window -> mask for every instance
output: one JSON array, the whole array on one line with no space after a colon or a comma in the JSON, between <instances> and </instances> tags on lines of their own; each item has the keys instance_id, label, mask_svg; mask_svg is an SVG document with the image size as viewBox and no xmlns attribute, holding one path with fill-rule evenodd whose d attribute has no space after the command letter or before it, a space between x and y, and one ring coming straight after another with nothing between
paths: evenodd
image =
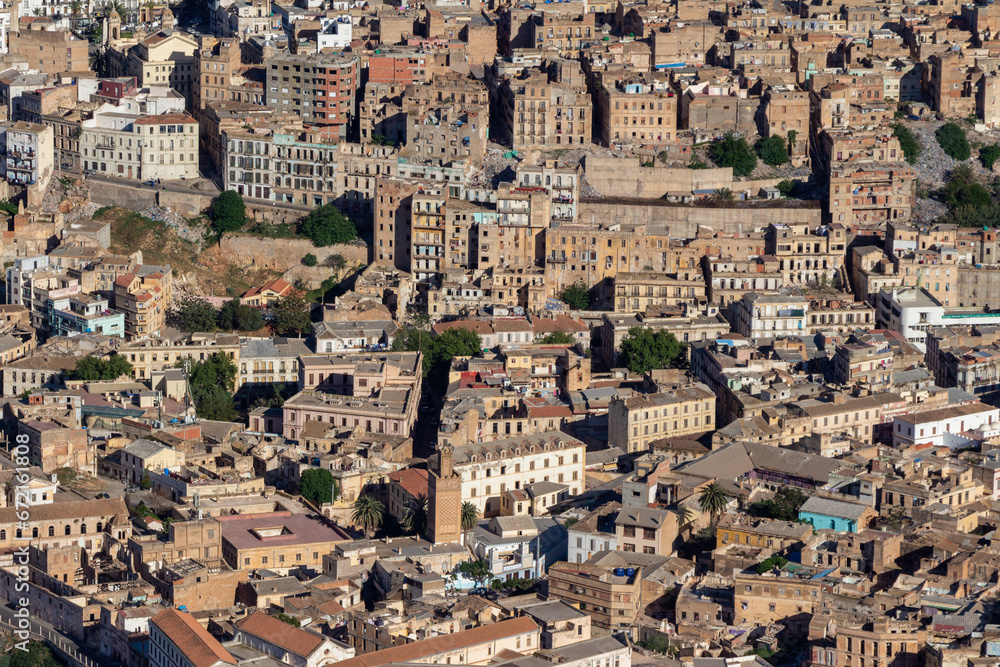
<instances>
[{"instance_id":1,"label":"window","mask_svg":"<svg viewBox=\"0 0 1000 667\"><path fill-rule=\"evenodd\" d=\"M635 537L635 526L623 526L623 535L626 537Z\"/></svg>"}]
</instances>

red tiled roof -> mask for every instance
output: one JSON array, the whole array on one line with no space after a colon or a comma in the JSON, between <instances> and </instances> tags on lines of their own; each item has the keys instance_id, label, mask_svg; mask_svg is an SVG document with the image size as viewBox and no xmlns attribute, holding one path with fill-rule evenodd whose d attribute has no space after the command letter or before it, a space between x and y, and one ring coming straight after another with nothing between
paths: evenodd
<instances>
[{"instance_id":1,"label":"red tiled roof","mask_svg":"<svg viewBox=\"0 0 1000 667\"><path fill-rule=\"evenodd\" d=\"M128 274L123 276L119 276L115 281L115 285L125 287L127 288L135 277L134 274Z\"/></svg>"},{"instance_id":2,"label":"red tiled roof","mask_svg":"<svg viewBox=\"0 0 1000 667\"><path fill-rule=\"evenodd\" d=\"M389 478L404 490L414 497L424 494L425 496L429 495L429 478L428 471L424 469L418 469L410 468L397 471L390 474Z\"/></svg>"},{"instance_id":3,"label":"red tiled roof","mask_svg":"<svg viewBox=\"0 0 1000 667\"><path fill-rule=\"evenodd\" d=\"M193 117L185 113L170 113L158 115L141 117L135 120L133 124L144 125L155 125L169 123L188 123L193 124L197 122Z\"/></svg>"},{"instance_id":4,"label":"red tiled roof","mask_svg":"<svg viewBox=\"0 0 1000 667\"><path fill-rule=\"evenodd\" d=\"M559 315L553 318L537 318L533 320L534 331L536 335L552 333L557 331L570 332L585 333L589 331L588 327L583 322L574 319L566 315Z\"/></svg>"},{"instance_id":5,"label":"red tiled roof","mask_svg":"<svg viewBox=\"0 0 1000 667\"><path fill-rule=\"evenodd\" d=\"M314 633L290 625L261 611L257 611L246 618L237 622L235 627L246 633L264 640L298 656L307 657L319 648L324 643L324 638Z\"/></svg>"},{"instance_id":6,"label":"red tiled roof","mask_svg":"<svg viewBox=\"0 0 1000 667\"><path fill-rule=\"evenodd\" d=\"M527 410L529 418L544 418L567 417L571 417L573 413L568 406L562 405L548 405L533 407L528 405Z\"/></svg>"},{"instance_id":7,"label":"red tiled roof","mask_svg":"<svg viewBox=\"0 0 1000 667\"><path fill-rule=\"evenodd\" d=\"M489 322L478 320L458 320L449 322L441 322L433 325L432 330L434 334L439 335L445 331L455 328L464 328L479 334L484 335L493 333L493 327Z\"/></svg>"},{"instance_id":8,"label":"red tiled roof","mask_svg":"<svg viewBox=\"0 0 1000 667\"><path fill-rule=\"evenodd\" d=\"M424 657L456 650L538 630L538 627L530 617L524 616L441 636L440 636L366 654L335 664L335 667L378 667L385 664L413 661Z\"/></svg>"},{"instance_id":9,"label":"red tiled roof","mask_svg":"<svg viewBox=\"0 0 1000 667\"><path fill-rule=\"evenodd\" d=\"M237 660L190 615L173 609L165 609L150 620L184 655L195 667L211 667L219 663L237 665Z\"/></svg>"}]
</instances>

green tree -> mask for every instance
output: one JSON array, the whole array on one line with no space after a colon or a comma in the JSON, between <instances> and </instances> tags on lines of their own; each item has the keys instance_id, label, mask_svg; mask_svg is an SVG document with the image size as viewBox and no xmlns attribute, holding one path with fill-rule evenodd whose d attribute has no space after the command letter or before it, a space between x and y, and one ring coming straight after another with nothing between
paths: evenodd
<instances>
[{"instance_id":1,"label":"green tree","mask_svg":"<svg viewBox=\"0 0 1000 667\"><path fill-rule=\"evenodd\" d=\"M219 234L240 230L247 221L245 204L241 195L235 191L227 190L219 195L213 203L210 209L209 216L212 222L213 229Z\"/></svg>"},{"instance_id":2,"label":"green tree","mask_svg":"<svg viewBox=\"0 0 1000 667\"><path fill-rule=\"evenodd\" d=\"M299 233L312 240L314 246L321 247L346 243L357 237L357 231L350 219L346 218L334 204L325 204L314 209L302 221L299 226Z\"/></svg>"},{"instance_id":3,"label":"green tree","mask_svg":"<svg viewBox=\"0 0 1000 667\"><path fill-rule=\"evenodd\" d=\"M654 330L641 327L632 327L621 342L621 357L623 365L635 373L646 373L656 369L673 368L681 368L687 365L687 354L686 345L678 341L673 334L662 329Z\"/></svg>"},{"instance_id":4,"label":"green tree","mask_svg":"<svg viewBox=\"0 0 1000 667\"><path fill-rule=\"evenodd\" d=\"M335 481L332 474L329 470L322 468L315 468L304 471L300 479L299 487L300 495L318 505L324 503L329 503L333 501Z\"/></svg>"},{"instance_id":5,"label":"green tree","mask_svg":"<svg viewBox=\"0 0 1000 667\"><path fill-rule=\"evenodd\" d=\"M7 657L9 667L63 667L63 662L59 660L45 643L37 641L30 641L27 646L28 651L23 651L15 649L10 651L10 653Z\"/></svg>"},{"instance_id":6,"label":"green tree","mask_svg":"<svg viewBox=\"0 0 1000 667\"><path fill-rule=\"evenodd\" d=\"M323 265L333 270L337 275L346 268L347 262L343 255L337 253L329 256L324 260Z\"/></svg>"},{"instance_id":7,"label":"green tree","mask_svg":"<svg viewBox=\"0 0 1000 667\"><path fill-rule=\"evenodd\" d=\"M464 543L468 546L468 533L475 528L481 516L480 511L476 505L470 501L464 501L461 507L460 514L462 527L465 537Z\"/></svg>"},{"instance_id":8,"label":"green tree","mask_svg":"<svg viewBox=\"0 0 1000 667\"><path fill-rule=\"evenodd\" d=\"M591 295L590 290L582 280L565 287L560 295L561 300L575 310L587 310L591 304Z\"/></svg>"},{"instance_id":9,"label":"green tree","mask_svg":"<svg viewBox=\"0 0 1000 667\"><path fill-rule=\"evenodd\" d=\"M719 167L732 167L734 177L742 177L749 176L757 166L757 158L745 138L738 136L732 132L727 132L725 136L710 147L710 156Z\"/></svg>"},{"instance_id":10,"label":"green tree","mask_svg":"<svg viewBox=\"0 0 1000 667\"><path fill-rule=\"evenodd\" d=\"M150 490L152 487L152 481L148 473L144 473L144 474L140 481L140 488L143 490Z\"/></svg>"},{"instance_id":11,"label":"green tree","mask_svg":"<svg viewBox=\"0 0 1000 667\"><path fill-rule=\"evenodd\" d=\"M1000 157L1000 144L987 145L980 150L979 157L980 161L987 170L992 170L995 163Z\"/></svg>"},{"instance_id":12,"label":"green tree","mask_svg":"<svg viewBox=\"0 0 1000 667\"><path fill-rule=\"evenodd\" d=\"M107 359L90 356L79 358L71 375L72 379L86 381L111 381L123 376L132 377L133 367L124 356L116 354Z\"/></svg>"},{"instance_id":13,"label":"green tree","mask_svg":"<svg viewBox=\"0 0 1000 667\"><path fill-rule=\"evenodd\" d=\"M564 331L555 331L543 337L539 342L544 344L557 345L572 345L576 343L575 339Z\"/></svg>"},{"instance_id":14,"label":"green tree","mask_svg":"<svg viewBox=\"0 0 1000 667\"><path fill-rule=\"evenodd\" d=\"M318 262L316 255L308 253L304 255L301 261L304 266L309 267L315 267Z\"/></svg>"},{"instance_id":15,"label":"green tree","mask_svg":"<svg viewBox=\"0 0 1000 667\"><path fill-rule=\"evenodd\" d=\"M351 517L352 522L358 525L365 531L366 537L370 537L378 528L382 523L385 509L382 503L370 495L361 495L355 500Z\"/></svg>"},{"instance_id":16,"label":"green tree","mask_svg":"<svg viewBox=\"0 0 1000 667\"><path fill-rule=\"evenodd\" d=\"M409 499L405 505L402 520L402 524L407 532L420 536L424 535L427 531L428 511L428 499L426 495L422 493L417 496Z\"/></svg>"},{"instance_id":17,"label":"green tree","mask_svg":"<svg viewBox=\"0 0 1000 667\"><path fill-rule=\"evenodd\" d=\"M718 518L728 505L730 498L730 494L718 483L713 481L701 490L699 497L699 505L703 512L708 512L711 517L711 522L713 527L717 524Z\"/></svg>"},{"instance_id":18,"label":"green tree","mask_svg":"<svg viewBox=\"0 0 1000 667\"><path fill-rule=\"evenodd\" d=\"M987 189L978 182L974 171L970 165L964 164L956 167L951 173L948 181L943 190L943 200L952 209L961 206L984 207L993 205L993 198Z\"/></svg>"},{"instance_id":19,"label":"green tree","mask_svg":"<svg viewBox=\"0 0 1000 667\"><path fill-rule=\"evenodd\" d=\"M751 503L748 508L748 513L757 517L788 521L798 521L798 513L801 506L806 501L807 497L801 490L790 487L783 487L777 491L772 499Z\"/></svg>"},{"instance_id":20,"label":"green tree","mask_svg":"<svg viewBox=\"0 0 1000 667\"><path fill-rule=\"evenodd\" d=\"M755 568L758 574L762 575L769 572L775 568L781 568L788 564L788 560L781 556L772 556L759 563Z\"/></svg>"},{"instance_id":21,"label":"green tree","mask_svg":"<svg viewBox=\"0 0 1000 667\"><path fill-rule=\"evenodd\" d=\"M482 559L475 559L477 560L464 561L458 565L458 571L467 578L473 580L479 588L485 587L494 577L490 569L489 563Z\"/></svg>"},{"instance_id":22,"label":"green tree","mask_svg":"<svg viewBox=\"0 0 1000 667\"><path fill-rule=\"evenodd\" d=\"M234 298L222 307L218 312L217 321L218 328L225 331L237 330L242 331L257 331L264 326L263 317L257 308L243 304L239 298Z\"/></svg>"},{"instance_id":23,"label":"green tree","mask_svg":"<svg viewBox=\"0 0 1000 667\"><path fill-rule=\"evenodd\" d=\"M893 135L898 139L906 161L910 164L915 164L921 153L922 148L917 138L911 130L901 123L897 123L893 125Z\"/></svg>"},{"instance_id":24,"label":"green tree","mask_svg":"<svg viewBox=\"0 0 1000 667\"><path fill-rule=\"evenodd\" d=\"M779 166L785 164L789 161L788 150L784 139L776 135L770 135L772 136L759 138L755 144L754 148L756 153L765 164L772 166Z\"/></svg>"},{"instance_id":25,"label":"green tree","mask_svg":"<svg viewBox=\"0 0 1000 667\"><path fill-rule=\"evenodd\" d=\"M278 300L275 306L276 315L274 326L275 330L279 335L286 336L310 333L312 328L310 306L301 296L296 294Z\"/></svg>"},{"instance_id":26,"label":"green tree","mask_svg":"<svg viewBox=\"0 0 1000 667\"><path fill-rule=\"evenodd\" d=\"M783 197L788 197L793 195L797 188L797 183L790 179L784 179L777 184L777 188Z\"/></svg>"},{"instance_id":27,"label":"green tree","mask_svg":"<svg viewBox=\"0 0 1000 667\"><path fill-rule=\"evenodd\" d=\"M723 187L715 190L712 194L711 199L717 202L733 202L735 199L735 193L729 188Z\"/></svg>"},{"instance_id":28,"label":"green tree","mask_svg":"<svg viewBox=\"0 0 1000 667\"><path fill-rule=\"evenodd\" d=\"M218 315L214 306L202 299L196 297L186 296L175 305L168 315L171 325L188 332L211 332L215 330Z\"/></svg>"},{"instance_id":29,"label":"green tree","mask_svg":"<svg viewBox=\"0 0 1000 667\"><path fill-rule=\"evenodd\" d=\"M275 618L285 623L297 628L301 627L301 623L299 619L293 616L282 613L275 614Z\"/></svg>"},{"instance_id":30,"label":"green tree","mask_svg":"<svg viewBox=\"0 0 1000 667\"><path fill-rule=\"evenodd\" d=\"M224 353L214 353L204 361L194 363L189 370L188 380L198 416L204 419L223 421L234 421L239 417L232 396L237 369L231 357ZM177 364L183 367L183 361Z\"/></svg>"},{"instance_id":31,"label":"green tree","mask_svg":"<svg viewBox=\"0 0 1000 667\"><path fill-rule=\"evenodd\" d=\"M971 153L971 149L963 129L956 123L952 122L941 126L934 134L940 146L944 152L955 160L962 161L969 159Z\"/></svg>"}]
</instances>

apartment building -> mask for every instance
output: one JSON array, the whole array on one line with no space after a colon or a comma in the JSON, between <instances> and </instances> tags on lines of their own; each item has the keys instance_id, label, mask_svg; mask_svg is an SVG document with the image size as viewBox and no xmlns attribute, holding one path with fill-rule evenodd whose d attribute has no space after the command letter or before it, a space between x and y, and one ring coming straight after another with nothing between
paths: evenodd
<instances>
[{"instance_id":1,"label":"apartment building","mask_svg":"<svg viewBox=\"0 0 1000 667\"><path fill-rule=\"evenodd\" d=\"M395 176L397 168L396 149L386 146L359 145L331 139L326 129L292 123L276 123L248 130L242 127L225 127L221 133L223 176L226 189L232 189L247 197L312 206L334 203L346 212L367 215L373 214L377 178Z\"/></svg>"},{"instance_id":2,"label":"apartment building","mask_svg":"<svg viewBox=\"0 0 1000 667\"><path fill-rule=\"evenodd\" d=\"M85 333L96 333L113 336L125 337L125 314L121 312L111 312L108 299L84 294L76 294L49 300L48 327L54 336L74 336Z\"/></svg>"},{"instance_id":3,"label":"apartment building","mask_svg":"<svg viewBox=\"0 0 1000 667\"><path fill-rule=\"evenodd\" d=\"M923 662L923 653L927 640L927 629L915 623L892 620L883 616L864 622L837 623L837 636L816 643L810 649L810 664L828 667L860 667L865 664L878 666L889 665L896 667L916 667Z\"/></svg>"},{"instance_id":4,"label":"apartment building","mask_svg":"<svg viewBox=\"0 0 1000 667\"><path fill-rule=\"evenodd\" d=\"M263 568L283 573L302 567L322 569L322 556L331 553L338 544L348 540L348 535L316 515L296 514L286 511L264 514L250 514L221 516L216 518L221 529L222 543L222 557L231 568L249 570Z\"/></svg>"},{"instance_id":5,"label":"apartment building","mask_svg":"<svg viewBox=\"0 0 1000 667\"><path fill-rule=\"evenodd\" d=\"M598 75L597 111L599 119L600 142L607 147L616 144L630 144L646 146L657 146L673 143L677 137L679 99L667 76L659 74L643 73L622 74L606 72Z\"/></svg>"},{"instance_id":6,"label":"apartment building","mask_svg":"<svg viewBox=\"0 0 1000 667\"><path fill-rule=\"evenodd\" d=\"M624 399L615 397L608 407L608 443L629 453L647 451L657 440L695 435L714 429L714 417L716 409L716 397L706 384L698 382L686 387Z\"/></svg>"},{"instance_id":7,"label":"apartment building","mask_svg":"<svg viewBox=\"0 0 1000 667\"><path fill-rule=\"evenodd\" d=\"M44 191L52 176L54 165L54 144L52 127L41 124L18 121L0 124L0 165L2 169L0 175L9 183L21 186L37 186Z\"/></svg>"},{"instance_id":8,"label":"apartment building","mask_svg":"<svg viewBox=\"0 0 1000 667\"><path fill-rule=\"evenodd\" d=\"M126 339L133 340L159 335L165 326L166 314L171 304L172 292L171 270L169 266L161 267L144 266L135 272L116 279L114 285L114 304L116 309L124 313Z\"/></svg>"},{"instance_id":9,"label":"apartment building","mask_svg":"<svg viewBox=\"0 0 1000 667\"><path fill-rule=\"evenodd\" d=\"M864 343L838 345L833 361L834 380L837 384L850 386L861 384L875 388L884 387L890 385L893 368L893 352L887 343L876 344Z\"/></svg>"},{"instance_id":10,"label":"apartment building","mask_svg":"<svg viewBox=\"0 0 1000 667\"><path fill-rule=\"evenodd\" d=\"M619 272L613 279L614 312L632 313L641 312L690 304L706 304L706 284L699 270L688 270L678 274L667 274L648 271L630 272Z\"/></svg>"},{"instance_id":11,"label":"apartment building","mask_svg":"<svg viewBox=\"0 0 1000 667\"><path fill-rule=\"evenodd\" d=\"M56 29L51 22L34 20L30 22L21 22L10 32L4 31L8 39L8 52L16 54L27 63L27 69L53 75L70 72L85 72L89 70L88 41L75 38L71 31L64 29ZM25 16L25 8L20 7L21 16Z\"/></svg>"},{"instance_id":12,"label":"apartment building","mask_svg":"<svg viewBox=\"0 0 1000 667\"><path fill-rule=\"evenodd\" d=\"M904 163L862 163L831 164L828 201L827 205L832 219L836 222L856 224L861 223L867 224L910 219L913 204L915 197L916 175L913 169Z\"/></svg>"},{"instance_id":13,"label":"apartment building","mask_svg":"<svg viewBox=\"0 0 1000 667\"><path fill-rule=\"evenodd\" d=\"M489 123L489 107L450 104L443 106L433 107L425 111L415 110L407 113L406 144L400 156L409 156L435 164L444 165L461 161L479 167L485 155Z\"/></svg>"},{"instance_id":14,"label":"apartment building","mask_svg":"<svg viewBox=\"0 0 1000 667\"><path fill-rule=\"evenodd\" d=\"M778 576L763 576L755 574L736 574L734 592L735 621L740 624L755 627L767 626L780 620L794 633L804 633L808 628L809 620L821 603L825 586L829 585L819 570L804 567L793 572L783 572Z\"/></svg>"},{"instance_id":15,"label":"apartment building","mask_svg":"<svg viewBox=\"0 0 1000 667\"><path fill-rule=\"evenodd\" d=\"M585 147L591 143L592 127L592 104L590 95L568 86L550 81L547 73L531 70L519 77L503 80L498 91L500 114L504 136L503 140L518 151L562 146L569 147Z\"/></svg>"},{"instance_id":16,"label":"apartment building","mask_svg":"<svg viewBox=\"0 0 1000 667\"><path fill-rule=\"evenodd\" d=\"M155 339L130 342L119 349L118 353L127 359L133 367L133 373L136 380L149 379L156 373L173 368L180 362L202 362L217 353L229 356L238 367L240 360L241 346L239 336L232 334L192 334L186 339L176 342L165 339Z\"/></svg>"},{"instance_id":17,"label":"apartment building","mask_svg":"<svg viewBox=\"0 0 1000 667\"><path fill-rule=\"evenodd\" d=\"M630 565L626 568L622 560L612 565L601 563L603 552L583 563L557 562L549 568L550 595L577 607L591 616L593 624L605 628L615 628L633 626L637 621L642 599L643 568Z\"/></svg>"},{"instance_id":18,"label":"apartment building","mask_svg":"<svg viewBox=\"0 0 1000 667\"><path fill-rule=\"evenodd\" d=\"M198 43L194 37L186 32L165 29L146 37L137 43L123 42L119 45L113 45L106 50L107 74L111 77L134 77L139 87L161 84L168 85L183 95L188 104L192 104L197 74L195 63L195 52L198 48Z\"/></svg>"},{"instance_id":19,"label":"apartment building","mask_svg":"<svg viewBox=\"0 0 1000 667\"><path fill-rule=\"evenodd\" d=\"M765 232L765 250L766 254L777 258L783 275L783 283L805 285L835 285L840 269L844 263L847 244L847 229L844 225L837 223L825 226L813 227L806 223L771 224Z\"/></svg>"},{"instance_id":20,"label":"apartment building","mask_svg":"<svg viewBox=\"0 0 1000 667\"><path fill-rule=\"evenodd\" d=\"M149 619L149 657L151 664L161 667L220 667L238 664L238 660L190 614L184 611L168 608Z\"/></svg>"},{"instance_id":21,"label":"apartment building","mask_svg":"<svg viewBox=\"0 0 1000 667\"><path fill-rule=\"evenodd\" d=\"M800 333L806 329L809 302L799 293L783 289L775 293L767 294L755 292L745 294L740 300L733 303L731 307L733 331L749 339L769 338Z\"/></svg>"},{"instance_id":22,"label":"apartment building","mask_svg":"<svg viewBox=\"0 0 1000 667\"><path fill-rule=\"evenodd\" d=\"M680 529L680 523L675 513L666 509L646 507L638 507L626 505L621 508L616 519L616 537L619 549L626 553L639 553L650 555L671 556L679 545L678 540Z\"/></svg>"},{"instance_id":23,"label":"apartment building","mask_svg":"<svg viewBox=\"0 0 1000 667\"><path fill-rule=\"evenodd\" d=\"M570 496L582 493L586 458L585 443L557 430L532 435L461 445L454 448L454 469L461 477L461 497L476 505L484 517L501 515L501 494L510 489L521 489L537 482L550 482L567 485Z\"/></svg>"},{"instance_id":24,"label":"apartment building","mask_svg":"<svg viewBox=\"0 0 1000 667\"><path fill-rule=\"evenodd\" d=\"M97 114L81 123L80 145L83 168L105 175L140 181L156 179L178 180L199 178L199 126L197 121L185 113L171 113L149 116L141 116L109 112Z\"/></svg>"},{"instance_id":25,"label":"apartment building","mask_svg":"<svg viewBox=\"0 0 1000 667\"><path fill-rule=\"evenodd\" d=\"M784 273L780 268L781 262L772 255L762 255L745 259L731 256L706 257L702 263L702 268L708 301L718 304L720 308L726 308L739 299L747 292L774 292L784 285Z\"/></svg>"},{"instance_id":26,"label":"apartment building","mask_svg":"<svg viewBox=\"0 0 1000 667\"><path fill-rule=\"evenodd\" d=\"M267 62L267 104L273 107L280 113L290 113L301 118L303 123L315 127L325 138L342 140L346 138L348 125L353 121L360 76L358 56L329 53L311 53L307 54L279 54Z\"/></svg>"}]
</instances>

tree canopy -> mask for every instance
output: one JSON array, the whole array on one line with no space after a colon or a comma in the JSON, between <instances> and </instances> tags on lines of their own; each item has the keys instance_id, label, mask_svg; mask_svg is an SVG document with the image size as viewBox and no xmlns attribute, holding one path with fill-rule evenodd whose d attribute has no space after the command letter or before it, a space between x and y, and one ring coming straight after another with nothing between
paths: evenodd
<instances>
[{"instance_id":1,"label":"tree canopy","mask_svg":"<svg viewBox=\"0 0 1000 667\"><path fill-rule=\"evenodd\" d=\"M922 148L918 140L911 130L901 123L896 123L893 127L893 135L898 139L906 161L910 164L915 164L920 155Z\"/></svg>"},{"instance_id":2,"label":"tree canopy","mask_svg":"<svg viewBox=\"0 0 1000 667\"><path fill-rule=\"evenodd\" d=\"M992 170L994 165L999 158L1000 160L1000 144L994 144L984 147L980 150L979 157L980 161L986 169Z\"/></svg>"},{"instance_id":3,"label":"tree canopy","mask_svg":"<svg viewBox=\"0 0 1000 667\"><path fill-rule=\"evenodd\" d=\"M218 314L214 306L205 300L195 297L187 296L177 302L170 312L168 318L173 326L188 332L213 332L216 327Z\"/></svg>"},{"instance_id":4,"label":"tree canopy","mask_svg":"<svg viewBox=\"0 0 1000 667\"><path fill-rule=\"evenodd\" d=\"M316 247L323 247L338 244L346 243L357 237L357 231L352 221L344 216L340 210L333 204L325 204L316 208L305 217L299 225L299 233L311 240Z\"/></svg>"},{"instance_id":5,"label":"tree canopy","mask_svg":"<svg viewBox=\"0 0 1000 667\"><path fill-rule=\"evenodd\" d=\"M587 285L582 281L578 281L568 286L561 293L560 298L574 310L587 310L591 304L591 292Z\"/></svg>"},{"instance_id":6,"label":"tree canopy","mask_svg":"<svg viewBox=\"0 0 1000 667\"><path fill-rule=\"evenodd\" d=\"M738 136L732 132L727 132L723 138L710 146L710 156L719 167L732 167L734 177L742 177L749 176L757 166L757 158L745 138Z\"/></svg>"},{"instance_id":7,"label":"tree canopy","mask_svg":"<svg viewBox=\"0 0 1000 667\"><path fill-rule=\"evenodd\" d=\"M313 468L303 472L300 479L299 488L300 495L318 505L332 502L335 496L336 483L331 472L324 468Z\"/></svg>"},{"instance_id":8,"label":"tree canopy","mask_svg":"<svg viewBox=\"0 0 1000 667\"><path fill-rule=\"evenodd\" d=\"M274 327L277 334L285 336L311 333L312 326L310 305L300 295L294 294L278 300L275 306L276 316Z\"/></svg>"},{"instance_id":9,"label":"tree canopy","mask_svg":"<svg viewBox=\"0 0 1000 667\"><path fill-rule=\"evenodd\" d=\"M645 373L657 369L686 367L687 362L686 344L679 342L673 334L664 330L654 330L641 327L632 327L621 343L622 364L635 373Z\"/></svg>"},{"instance_id":10,"label":"tree canopy","mask_svg":"<svg viewBox=\"0 0 1000 667\"><path fill-rule=\"evenodd\" d=\"M214 353L204 361L194 363L190 368L188 380L198 416L204 419L223 421L234 421L239 417L232 396L237 369L232 359L226 353Z\"/></svg>"},{"instance_id":11,"label":"tree canopy","mask_svg":"<svg viewBox=\"0 0 1000 667\"><path fill-rule=\"evenodd\" d=\"M548 334L539 341L544 344L563 345L572 345L576 343L575 339L564 331L555 331Z\"/></svg>"},{"instance_id":12,"label":"tree canopy","mask_svg":"<svg viewBox=\"0 0 1000 667\"><path fill-rule=\"evenodd\" d=\"M957 123L951 122L943 125L935 131L935 136L940 146L944 152L955 160L962 161L969 159L971 153L971 149L963 129Z\"/></svg>"},{"instance_id":13,"label":"tree canopy","mask_svg":"<svg viewBox=\"0 0 1000 667\"><path fill-rule=\"evenodd\" d=\"M220 234L241 229L246 222L246 208L242 196L235 191L228 190L221 193L212 204L209 214L213 229Z\"/></svg>"},{"instance_id":14,"label":"tree canopy","mask_svg":"<svg viewBox=\"0 0 1000 667\"><path fill-rule=\"evenodd\" d=\"M750 514L757 517L797 522L799 510L808 497L801 490L789 487L781 487L771 499L751 503L748 508Z\"/></svg>"},{"instance_id":15,"label":"tree canopy","mask_svg":"<svg viewBox=\"0 0 1000 667\"><path fill-rule=\"evenodd\" d=\"M482 349L482 339L477 333L465 328L449 328L436 337L426 331L415 327L403 327L397 334L393 342L393 351L420 351L423 355L423 372L425 377L437 384L447 380L448 372L452 359L457 356L471 356Z\"/></svg>"},{"instance_id":16,"label":"tree canopy","mask_svg":"<svg viewBox=\"0 0 1000 667\"><path fill-rule=\"evenodd\" d=\"M78 359L75 367L71 374L72 379L86 381L111 381L123 376L132 377L133 367L124 356L115 354L107 359L101 359L97 357L88 356Z\"/></svg>"},{"instance_id":17,"label":"tree canopy","mask_svg":"<svg viewBox=\"0 0 1000 667\"><path fill-rule=\"evenodd\" d=\"M242 303L239 298L234 298L219 309L216 322L219 329L226 331L232 330L249 331L257 331L264 327L264 321L259 309Z\"/></svg>"},{"instance_id":18,"label":"tree canopy","mask_svg":"<svg viewBox=\"0 0 1000 667\"><path fill-rule=\"evenodd\" d=\"M993 204L993 199L989 191L977 181L974 171L967 165L961 165L953 170L948 181L943 190L944 202L951 208L962 206L989 206Z\"/></svg>"},{"instance_id":19,"label":"tree canopy","mask_svg":"<svg viewBox=\"0 0 1000 667\"><path fill-rule=\"evenodd\" d=\"M777 135L770 135L772 136L759 138L755 144L755 151L762 161L766 164L772 166L781 166L789 161L788 151L785 140L781 137Z\"/></svg>"}]
</instances>

